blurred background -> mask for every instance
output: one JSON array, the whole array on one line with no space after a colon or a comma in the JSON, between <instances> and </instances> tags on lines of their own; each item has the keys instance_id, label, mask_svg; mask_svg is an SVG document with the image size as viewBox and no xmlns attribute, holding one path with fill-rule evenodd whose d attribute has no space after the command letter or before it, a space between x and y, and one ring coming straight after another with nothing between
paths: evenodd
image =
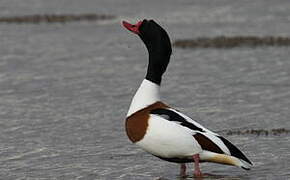
<instances>
[{"instance_id":1,"label":"blurred background","mask_svg":"<svg viewBox=\"0 0 290 180\"><path fill-rule=\"evenodd\" d=\"M147 52L140 39L122 27L119 22L124 19L133 23L145 18L155 20L167 30L173 43L177 40L190 40L202 37L213 38L222 36L229 37L251 36L264 39L268 37L282 37L286 39L290 37L290 2L286 0L244 0L240 1L226 0L169 0L165 1L145 0L49 0L0 0L0 179L96 179L100 180L113 179L135 180L160 179L178 180L179 165L159 160L143 151L128 140L124 128L125 117L132 97L144 77L147 63ZM224 48L214 47L207 48L201 47L174 48L171 62L164 77L161 90L164 101L189 115L208 128L221 134L238 146L255 165L250 172L234 167L206 163L201 165L203 172L211 174L203 179L290 179L290 113L290 50L289 46L279 46L279 41L275 46L262 44L252 45L247 44ZM190 164L187 179L192 179Z\"/></svg>"}]
</instances>

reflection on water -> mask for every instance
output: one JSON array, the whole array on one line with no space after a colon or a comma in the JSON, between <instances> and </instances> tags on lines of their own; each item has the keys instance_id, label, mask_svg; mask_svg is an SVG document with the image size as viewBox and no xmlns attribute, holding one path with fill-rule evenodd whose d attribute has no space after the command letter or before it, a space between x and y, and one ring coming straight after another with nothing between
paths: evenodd
<instances>
[{"instance_id":1,"label":"reflection on water","mask_svg":"<svg viewBox=\"0 0 290 180\"><path fill-rule=\"evenodd\" d=\"M267 46L290 46L290 37L277 37L269 36L265 37L245 36L239 36L231 37L219 36L221 37L216 37L212 38L202 37L195 39L189 39L177 40L172 44L176 47L183 48L228 48L245 47L254 48L252 47Z\"/></svg>"},{"instance_id":2,"label":"reflection on water","mask_svg":"<svg viewBox=\"0 0 290 180\"><path fill-rule=\"evenodd\" d=\"M0 17L0 23L17 23L15 24L31 23L35 24L42 23L65 23L70 22L87 21L91 21L95 22L96 21L109 20L114 18L114 16L110 15L87 14L82 14L74 15L76 14L54 15L49 14L45 15L41 14L42 15L30 15L18 16L4 17Z\"/></svg>"},{"instance_id":3,"label":"reflection on water","mask_svg":"<svg viewBox=\"0 0 290 180\"><path fill-rule=\"evenodd\" d=\"M177 177L173 179L180 180L187 180L191 179L196 180L206 180L210 179L221 180L236 180L245 179L248 177L238 176L222 175L218 175L206 173L204 173L201 177L197 177L190 175L185 176L187 177ZM166 178L161 177L157 177L159 178L155 178L152 180L171 180Z\"/></svg>"}]
</instances>

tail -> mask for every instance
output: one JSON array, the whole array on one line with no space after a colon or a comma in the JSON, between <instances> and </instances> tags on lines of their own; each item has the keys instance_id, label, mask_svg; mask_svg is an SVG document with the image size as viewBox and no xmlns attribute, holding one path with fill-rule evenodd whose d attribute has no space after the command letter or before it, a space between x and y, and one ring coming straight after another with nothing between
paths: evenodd
<instances>
[{"instance_id":1,"label":"tail","mask_svg":"<svg viewBox=\"0 0 290 180\"><path fill-rule=\"evenodd\" d=\"M223 137L215 134L209 133L198 133L194 135L194 137L198 142L203 150L201 154L200 152L202 162L203 161L205 161L218 163L232 165L240 167L244 169L249 170L253 164L252 163L239 149L226 139Z\"/></svg>"},{"instance_id":2,"label":"tail","mask_svg":"<svg viewBox=\"0 0 290 180\"><path fill-rule=\"evenodd\" d=\"M201 160L223 164L231 165L240 167L246 170L250 170L251 166L253 165L252 163L239 149L226 139L221 136L218 136L218 137L222 142L225 146L225 147L220 146L219 145L220 149L219 151L213 151L209 149L208 150L204 150L200 155L201 155ZM226 147L227 149L227 150L225 149Z\"/></svg>"},{"instance_id":3,"label":"tail","mask_svg":"<svg viewBox=\"0 0 290 180\"><path fill-rule=\"evenodd\" d=\"M243 160L233 156L225 154L221 154L208 151L204 151L200 153L200 157L201 161L210 162L216 163L229 165L236 166L240 167L246 170L250 170L252 163L249 163Z\"/></svg>"},{"instance_id":4,"label":"tail","mask_svg":"<svg viewBox=\"0 0 290 180\"><path fill-rule=\"evenodd\" d=\"M253 165L251 162L251 164L240 159L239 158L240 162L240 167L246 170L250 170Z\"/></svg>"},{"instance_id":5,"label":"tail","mask_svg":"<svg viewBox=\"0 0 290 180\"><path fill-rule=\"evenodd\" d=\"M233 157L239 160L241 162L236 165L244 169L249 170L250 170L250 167L253 166L252 162L235 146L230 142L226 139L220 136L219 137L223 142L228 149L229 149L230 153L229 155L232 157Z\"/></svg>"}]
</instances>

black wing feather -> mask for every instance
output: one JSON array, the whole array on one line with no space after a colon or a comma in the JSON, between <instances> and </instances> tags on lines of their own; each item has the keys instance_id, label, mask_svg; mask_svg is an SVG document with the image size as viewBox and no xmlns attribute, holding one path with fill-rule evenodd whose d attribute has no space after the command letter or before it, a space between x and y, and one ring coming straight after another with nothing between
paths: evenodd
<instances>
[{"instance_id":1,"label":"black wing feather","mask_svg":"<svg viewBox=\"0 0 290 180\"><path fill-rule=\"evenodd\" d=\"M150 112L152 114L158 115L169 121L175 121L180 123L180 125L181 125L188 128L192 130L203 132L205 132L204 130L187 121L187 120L177 113L168 109L163 109L159 108L161 109L155 109Z\"/></svg>"},{"instance_id":2,"label":"black wing feather","mask_svg":"<svg viewBox=\"0 0 290 180\"><path fill-rule=\"evenodd\" d=\"M238 158L243 160L247 162L252 165L251 161L236 147L230 142L226 139L221 136L218 137L223 141L223 142L229 150L231 155Z\"/></svg>"}]
</instances>

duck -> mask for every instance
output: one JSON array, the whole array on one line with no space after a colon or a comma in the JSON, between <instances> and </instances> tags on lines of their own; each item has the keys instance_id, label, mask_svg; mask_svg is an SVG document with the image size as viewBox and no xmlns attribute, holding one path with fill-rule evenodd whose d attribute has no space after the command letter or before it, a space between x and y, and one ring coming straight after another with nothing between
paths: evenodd
<instances>
[{"instance_id":1,"label":"duck","mask_svg":"<svg viewBox=\"0 0 290 180\"><path fill-rule=\"evenodd\" d=\"M200 162L209 162L240 167L248 171L253 165L251 161L234 145L228 140L222 136L206 128L188 116L178 110L163 102L160 97L160 90L162 77L168 66L172 52L171 42L168 33L157 23L153 20L145 19L133 25L126 21L122 21L122 25L128 30L137 35L143 42L148 52L148 61L147 72L144 78L132 99L125 121L125 129L129 140L147 152L163 160L180 164L180 177L186 176L186 163L194 163L193 177L199 177L203 176L200 166Z\"/></svg>"}]
</instances>

